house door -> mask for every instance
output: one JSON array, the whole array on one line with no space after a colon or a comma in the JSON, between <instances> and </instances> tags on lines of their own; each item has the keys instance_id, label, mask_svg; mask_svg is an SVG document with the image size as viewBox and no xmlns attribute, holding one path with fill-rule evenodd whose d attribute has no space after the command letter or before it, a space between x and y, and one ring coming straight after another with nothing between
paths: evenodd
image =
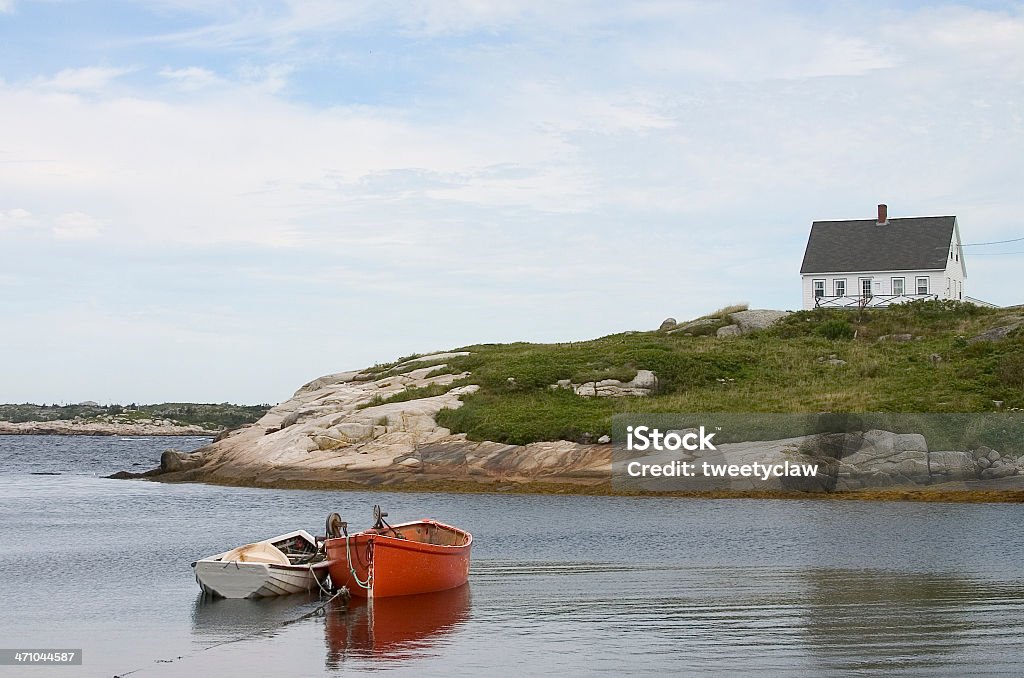
<instances>
[{"instance_id":1,"label":"house door","mask_svg":"<svg viewBox=\"0 0 1024 678\"><path fill-rule=\"evenodd\" d=\"M861 290L861 296L865 298L870 298L872 295L872 279L868 278L860 278Z\"/></svg>"}]
</instances>

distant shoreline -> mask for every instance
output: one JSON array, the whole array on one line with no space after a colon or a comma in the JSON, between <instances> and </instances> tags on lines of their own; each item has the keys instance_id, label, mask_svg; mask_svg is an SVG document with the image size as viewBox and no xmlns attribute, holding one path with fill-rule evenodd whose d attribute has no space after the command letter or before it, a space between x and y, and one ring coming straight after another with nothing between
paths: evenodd
<instances>
[{"instance_id":1,"label":"distant shoreline","mask_svg":"<svg viewBox=\"0 0 1024 678\"><path fill-rule=\"evenodd\" d=\"M0 435L115 436L194 436L213 437L219 434L221 430L213 430L194 425L160 424L149 423L139 424L120 424L96 422L78 422L66 420L40 422L12 422L0 421Z\"/></svg>"},{"instance_id":2,"label":"distant shoreline","mask_svg":"<svg viewBox=\"0 0 1024 678\"><path fill-rule=\"evenodd\" d=\"M886 501L942 503L1024 503L1024 490L999 483L951 483L919 488L877 488L838 492L812 492L769 490L738 490L726 489L686 492L618 491L612 488L610 483L593 484L548 482L480 482L451 479L443 479L372 485L341 480L327 480L320 478L260 480L253 478L230 480L223 477L195 476L184 479L181 475L163 478L158 474L147 477L140 474L127 479L141 479L172 484L195 483L234 487L248 487L260 489L286 489L320 491L474 494L511 494L566 495L709 500L723 499L851 501Z\"/></svg>"}]
</instances>

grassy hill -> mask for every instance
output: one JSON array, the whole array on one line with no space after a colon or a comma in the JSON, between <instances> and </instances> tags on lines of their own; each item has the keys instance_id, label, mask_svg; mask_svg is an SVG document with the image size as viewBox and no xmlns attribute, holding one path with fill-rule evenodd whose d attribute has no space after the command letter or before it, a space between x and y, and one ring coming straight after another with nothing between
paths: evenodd
<instances>
[{"instance_id":1,"label":"grassy hill","mask_svg":"<svg viewBox=\"0 0 1024 678\"><path fill-rule=\"evenodd\" d=\"M473 439L522 444L546 439L588 440L610 432L612 414L623 412L983 412L996 410L995 401L1002 401L1001 409L1024 408L1024 329L1017 329L997 341L970 341L984 330L1011 324L1024 316L1024 308L986 309L962 302L913 302L887 309L856 311L822 309L793 313L772 327L735 338L715 338L715 329L730 322L727 312L690 333L661 331L623 333L588 341L554 344L486 344L463 347L471 355L445 360L438 373L472 372L462 383L480 384L479 392L464 397L461 409L441 411L438 422ZM658 377L657 389L649 397L584 398L569 390L550 388L560 379L581 383L608 378L628 380L640 369L652 370ZM425 366L423 362L396 368L402 360L370 370L376 377ZM433 395L430 388L412 390L391 398L404 400ZM884 338L900 334L912 334L912 341L894 341Z\"/></svg>"}]
</instances>

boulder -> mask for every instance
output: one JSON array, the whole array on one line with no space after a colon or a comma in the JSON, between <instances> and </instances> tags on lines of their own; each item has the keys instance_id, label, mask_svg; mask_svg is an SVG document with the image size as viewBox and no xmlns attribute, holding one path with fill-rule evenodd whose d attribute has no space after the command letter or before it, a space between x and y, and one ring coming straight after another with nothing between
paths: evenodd
<instances>
[{"instance_id":1,"label":"boulder","mask_svg":"<svg viewBox=\"0 0 1024 678\"><path fill-rule=\"evenodd\" d=\"M201 455L185 453L174 449L166 449L161 456L160 469L161 473L169 473L186 471L198 467L202 460Z\"/></svg>"},{"instance_id":2,"label":"boulder","mask_svg":"<svg viewBox=\"0 0 1024 678\"><path fill-rule=\"evenodd\" d=\"M889 485L895 480L908 480L914 482L927 482L930 476L927 443L921 434L900 434L878 430L870 430L861 435L851 434L844 436L846 440L841 453L841 471L846 471L857 477L881 474L887 476ZM879 486L876 484L870 484L866 481L869 486Z\"/></svg>"},{"instance_id":3,"label":"boulder","mask_svg":"<svg viewBox=\"0 0 1024 678\"><path fill-rule=\"evenodd\" d=\"M742 335L743 333L739 325L733 325L723 326L717 330L716 335L719 338L737 337Z\"/></svg>"},{"instance_id":4,"label":"boulder","mask_svg":"<svg viewBox=\"0 0 1024 678\"><path fill-rule=\"evenodd\" d=\"M987 468L981 471L980 478L984 480L1000 478L1016 475L1018 470L1016 466L1004 465L1003 466Z\"/></svg>"},{"instance_id":5,"label":"boulder","mask_svg":"<svg viewBox=\"0 0 1024 678\"><path fill-rule=\"evenodd\" d=\"M676 327L677 322L674 318L670 317L664 320L659 327L659 331L664 331L672 329Z\"/></svg>"},{"instance_id":6,"label":"boulder","mask_svg":"<svg viewBox=\"0 0 1024 678\"><path fill-rule=\"evenodd\" d=\"M654 389L657 384L657 379L654 373L649 370L638 370L636 376L627 385L635 388Z\"/></svg>"},{"instance_id":7,"label":"boulder","mask_svg":"<svg viewBox=\"0 0 1024 678\"><path fill-rule=\"evenodd\" d=\"M986 446L981 446L969 452L974 459L979 460L983 458L993 461L998 458L998 453L994 459L988 459L990 455L994 450Z\"/></svg>"},{"instance_id":8,"label":"boulder","mask_svg":"<svg viewBox=\"0 0 1024 678\"><path fill-rule=\"evenodd\" d=\"M766 329L782 318L790 314L788 311L784 311L765 309L750 310L738 311L730 314L733 323L738 326L743 334L758 330Z\"/></svg>"},{"instance_id":9,"label":"boulder","mask_svg":"<svg viewBox=\"0 0 1024 678\"><path fill-rule=\"evenodd\" d=\"M943 480L964 480L973 479L977 476L975 460L968 453L961 451L933 451L928 454L929 471L933 477L938 477Z\"/></svg>"}]
</instances>

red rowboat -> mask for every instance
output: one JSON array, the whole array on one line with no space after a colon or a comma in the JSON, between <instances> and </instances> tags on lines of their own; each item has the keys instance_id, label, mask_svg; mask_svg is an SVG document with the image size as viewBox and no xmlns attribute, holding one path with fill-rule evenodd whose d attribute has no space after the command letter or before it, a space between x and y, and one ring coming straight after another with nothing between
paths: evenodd
<instances>
[{"instance_id":1,"label":"red rowboat","mask_svg":"<svg viewBox=\"0 0 1024 678\"><path fill-rule=\"evenodd\" d=\"M335 587L346 586L353 596L372 598L410 595L449 590L465 584L469 576L472 535L467 531L429 519L390 526L384 519L387 515L375 507L376 523L373 528L349 535L345 524L333 513L328 522L326 549L332 583ZM340 527L344 535L338 537L336 527Z\"/></svg>"}]
</instances>

